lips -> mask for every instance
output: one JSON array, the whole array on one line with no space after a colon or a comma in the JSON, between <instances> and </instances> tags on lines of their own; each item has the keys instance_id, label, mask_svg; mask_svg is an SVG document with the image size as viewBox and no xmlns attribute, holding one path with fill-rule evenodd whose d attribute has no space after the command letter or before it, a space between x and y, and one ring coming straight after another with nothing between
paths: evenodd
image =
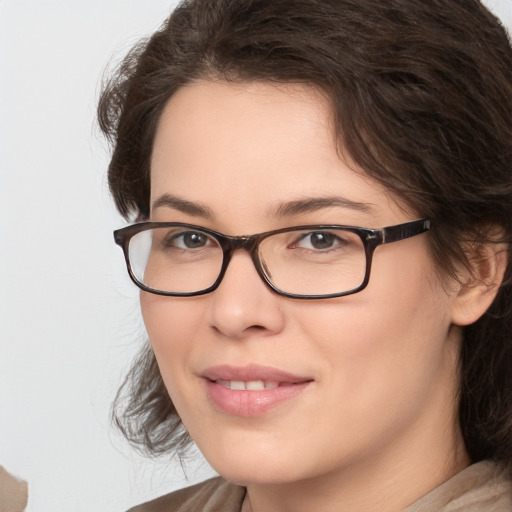
<instances>
[{"instance_id":1,"label":"lips","mask_svg":"<svg viewBox=\"0 0 512 512\"><path fill-rule=\"evenodd\" d=\"M208 396L216 408L225 413L245 417L261 415L286 401L290 400L303 392L313 381L311 377L298 376L274 368L254 365L245 367L217 366L207 369L201 376L205 382Z\"/></svg>"}]
</instances>

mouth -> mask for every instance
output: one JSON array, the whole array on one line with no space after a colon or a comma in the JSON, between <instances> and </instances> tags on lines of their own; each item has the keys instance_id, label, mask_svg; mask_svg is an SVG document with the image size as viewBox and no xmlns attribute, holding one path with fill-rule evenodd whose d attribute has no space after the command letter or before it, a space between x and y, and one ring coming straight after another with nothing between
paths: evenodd
<instances>
[{"instance_id":1,"label":"mouth","mask_svg":"<svg viewBox=\"0 0 512 512\"><path fill-rule=\"evenodd\" d=\"M309 377L294 375L271 367L255 366L240 367L224 366L217 366L208 369L200 376L205 380L208 397L216 409L226 414L246 417L262 415L275 407L300 395L315 380Z\"/></svg>"}]
</instances>

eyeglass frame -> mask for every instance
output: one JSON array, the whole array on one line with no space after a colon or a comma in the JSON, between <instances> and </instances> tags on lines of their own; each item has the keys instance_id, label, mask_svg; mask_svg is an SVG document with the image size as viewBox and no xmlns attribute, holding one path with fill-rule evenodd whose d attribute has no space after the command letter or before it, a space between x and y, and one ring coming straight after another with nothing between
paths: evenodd
<instances>
[{"instance_id":1,"label":"eyeglass frame","mask_svg":"<svg viewBox=\"0 0 512 512\"><path fill-rule=\"evenodd\" d=\"M384 244L400 241L429 231L432 227L433 221L429 219L420 219L404 223L376 229L342 225L307 225L288 227L252 235L236 236L231 236L203 227L187 223L146 221L130 225L113 232L115 243L122 248L128 272L132 281L142 290L156 295L178 297L188 297L204 295L215 291L222 281L235 250L246 250L250 255L254 266L258 274L263 281L272 291L281 296L298 299L310 300L335 298L355 294L367 287L370 278L371 266L374 252L377 247ZM326 294L309 295L288 293L279 289L273 284L265 271L258 253L259 245L264 239L277 234L298 230L321 231L339 229L351 232L357 235L362 240L366 261L364 278L359 286L348 291ZM211 286L196 292L167 292L151 288L147 286L136 278L131 267L129 252L129 243L132 237L143 231L166 227L179 227L203 232L217 240L223 252L222 264L217 278Z\"/></svg>"}]
</instances>

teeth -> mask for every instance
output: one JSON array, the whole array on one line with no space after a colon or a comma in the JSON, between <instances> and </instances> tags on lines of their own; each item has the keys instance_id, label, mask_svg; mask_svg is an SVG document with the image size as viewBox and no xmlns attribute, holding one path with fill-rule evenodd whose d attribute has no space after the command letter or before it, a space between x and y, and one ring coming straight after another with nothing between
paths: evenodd
<instances>
[{"instance_id":1,"label":"teeth","mask_svg":"<svg viewBox=\"0 0 512 512\"><path fill-rule=\"evenodd\" d=\"M266 389L274 389L279 387L279 383L271 381L265 382L260 380L256 381L246 381L248 382L241 381L234 381L216 380L217 384L232 390L247 390L258 391Z\"/></svg>"},{"instance_id":2,"label":"teeth","mask_svg":"<svg viewBox=\"0 0 512 512\"><path fill-rule=\"evenodd\" d=\"M264 390L265 388L265 386L263 381L249 381L245 383L245 389L250 390Z\"/></svg>"}]
</instances>

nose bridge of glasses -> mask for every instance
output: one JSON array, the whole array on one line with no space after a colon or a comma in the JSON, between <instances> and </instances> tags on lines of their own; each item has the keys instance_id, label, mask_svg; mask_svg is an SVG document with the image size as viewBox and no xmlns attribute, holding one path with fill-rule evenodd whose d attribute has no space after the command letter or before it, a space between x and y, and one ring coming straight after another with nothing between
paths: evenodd
<instances>
[{"instance_id":1,"label":"nose bridge of glasses","mask_svg":"<svg viewBox=\"0 0 512 512\"><path fill-rule=\"evenodd\" d=\"M222 241L224 251L230 254L237 250L243 250L248 252L252 254L256 245L257 245L257 241L255 236L225 236Z\"/></svg>"},{"instance_id":2,"label":"nose bridge of glasses","mask_svg":"<svg viewBox=\"0 0 512 512\"><path fill-rule=\"evenodd\" d=\"M224 254L223 269L221 272L221 278L222 278L230 262L235 251L243 251L248 252L257 272L261 275L260 265L257 254L257 249L260 238L257 234L252 236L225 236L221 241Z\"/></svg>"}]
</instances>

